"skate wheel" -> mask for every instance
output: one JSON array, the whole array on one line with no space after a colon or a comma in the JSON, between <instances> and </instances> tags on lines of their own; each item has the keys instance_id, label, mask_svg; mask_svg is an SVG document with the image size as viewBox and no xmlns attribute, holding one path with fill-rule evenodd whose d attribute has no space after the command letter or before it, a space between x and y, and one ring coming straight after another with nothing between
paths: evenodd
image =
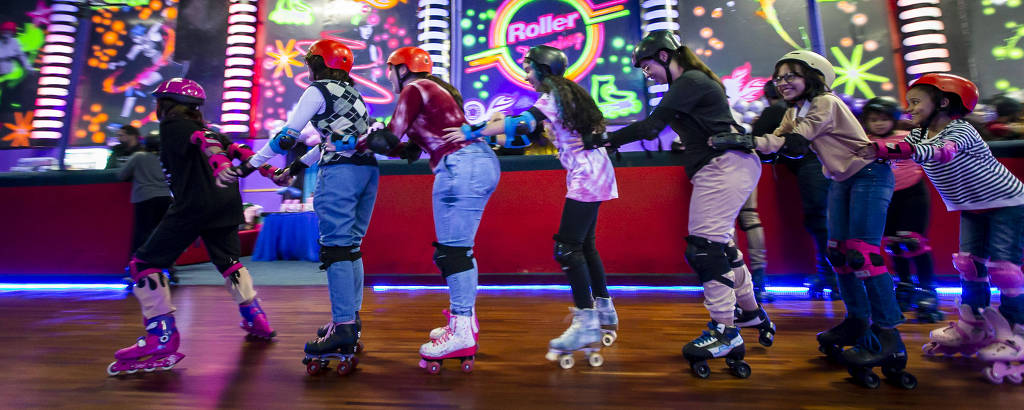
<instances>
[{"instance_id":1,"label":"skate wheel","mask_svg":"<svg viewBox=\"0 0 1024 410\"><path fill-rule=\"evenodd\" d=\"M1003 377L995 374L992 367L986 367L983 371L983 373L990 382L994 384L1002 384L1004 379Z\"/></svg>"},{"instance_id":2,"label":"skate wheel","mask_svg":"<svg viewBox=\"0 0 1024 410\"><path fill-rule=\"evenodd\" d=\"M928 356L932 356L936 354L935 351L938 346L939 345L934 342L930 342L922 346L922 351L924 355Z\"/></svg>"},{"instance_id":3,"label":"skate wheel","mask_svg":"<svg viewBox=\"0 0 1024 410\"><path fill-rule=\"evenodd\" d=\"M901 372L898 380L899 386L907 390L911 390L916 388L918 383L916 377L909 373L905 372Z\"/></svg>"},{"instance_id":4,"label":"skate wheel","mask_svg":"<svg viewBox=\"0 0 1024 410\"><path fill-rule=\"evenodd\" d=\"M705 379L709 377L711 372L710 368L705 360L701 362L691 363L691 368L695 375L701 379Z\"/></svg>"},{"instance_id":5,"label":"skate wheel","mask_svg":"<svg viewBox=\"0 0 1024 410\"><path fill-rule=\"evenodd\" d=\"M362 353L365 349L365 347L363 343L362 342L358 342L355 351L355 353Z\"/></svg>"},{"instance_id":6,"label":"skate wheel","mask_svg":"<svg viewBox=\"0 0 1024 410\"><path fill-rule=\"evenodd\" d=\"M354 367L349 361L342 360L338 363L336 371L339 376L343 376L347 375L352 372Z\"/></svg>"},{"instance_id":7,"label":"skate wheel","mask_svg":"<svg viewBox=\"0 0 1024 410\"><path fill-rule=\"evenodd\" d=\"M769 347L773 345L773 341L774 335L766 332L766 333L761 335L759 338L759 343L765 347Z\"/></svg>"},{"instance_id":8,"label":"skate wheel","mask_svg":"<svg viewBox=\"0 0 1024 410\"><path fill-rule=\"evenodd\" d=\"M569 369L573 367L575 363L574 357L570 354L566 354L559 357L559 364L562 369Z\"/></svg>"},{"instance_id":9,"label":"skate wheel","mask_svg":"<svg viewBox=\"0 0 1024 410\"><path fill-rule=\"evenodd\" d=\"M302 364L304 365L308 365L310 363L311 359L307 357L302 359Z\"/></svg>"},{"instance_id":10,"label":"skate wheel","mask_svg":"<svg viewBox=\"0 0 1024 410\"><path fill-rule=\"evenodd\" d=\"M1024 379L1021 374L1017 373L1018 374L1011 374L1006 376L1007 380L1015 384L1021 384Z\"/></svg>"},{"instance_id":11,"label":"skate wheel","mask_svg":"<svg viewBox=\"0 0 1024 410\"><path fill-rule=\"evenodd\" d=\"M470 359L466 360L463 360L461 364L461 368L464 373L470 373L473 371L474 365L474 360Z\"/></svg>"},{"instance_id":12,"label":"skate wheel","mask_svg":"<svg viewBox=\"0 0 1024 410\"><path fill-rule=\"evenodd\" d=\"M428 362L426 369L427 369L428 373L433 374L435 375L440 373L441 371L441 365L439 362L435 362L431 361L433 362Z\"/></svg>"},{"instance_id":13,"label":"skate wheel","mask_svg":"<svg viewBox=\"0 0 1024 410\"><path fill-rule=\"evenodd\" d=\"M610 333L605 333L602 338L602 344L607 347L607 346L611 346L615 341L617 338L617 336L614 331Z\"/></svg>"},{"instance_id":14,"label":"skate wheel","mask_svg":"<svg viewBox=\"0 0 1024 410\"><path fill-rule=\"evenodd\" d=\"M751 369L749 365L742 361L738 361L731 365L730 367L735 376L740 378L745 379L749 377L751 373Z\"/></svg>"},{"instance_id":15,"label":"skate wheel","mask_svg":"<svg viewBox=\"0 0 1024 410\"><path fill-rule=\"evenodd\" d=\"M588 361L590 366L593 367L599 367L603 365L604 361L603 356L598 353L593 353L588 356Z\"/></svg>"},{"instance_id":16,"label":"skate wheel","mask_svg":"<svg viewBox=\"0 0 1024 410\"><path fill-rule=\"evenodd\" d=\"M321 370L321 366L319 360L312 360L307 363L306 370L308 375L313 376L318 375Z\"/></svg>"},{"instance_id":17,"label":"skate wheel","mask_svg":"<svg viewBox=\"0 0 1024 410\"><path fill-rule=\"evenodd\" d=\"M858 383L865 387L872 389L878 388L880 384L880 380L878 376L873 372L867 369L850 369L851 374Z\"/></svg>"},{"instance_id":18,"label":"skate wheel","mask_svg":"<svg viewBox=\"0 0 1024 410\"><path fill-rule=\"evenodd\" d=\"M113 370L114 365L118 362L114 361L116 362L111 362L108 366L106 370L108 375L111 376L115 376L121 373L118 371Z\"/></svg>"},{"instance_id":19,"label":"skate wheel","mask_svg":"<svg viewBox=\"0 0 1024 410\"><path fill-rule=\"evenodd\" d=\"M354 356L350 358L349 361L353 370L358 366L359 360L357 357Z\"/></svg>"}]
</instances>

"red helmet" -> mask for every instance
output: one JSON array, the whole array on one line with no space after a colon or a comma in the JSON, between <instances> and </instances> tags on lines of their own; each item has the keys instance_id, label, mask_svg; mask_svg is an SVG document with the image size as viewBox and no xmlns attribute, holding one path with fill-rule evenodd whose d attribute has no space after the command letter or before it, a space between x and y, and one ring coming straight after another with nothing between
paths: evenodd
<instances>
[{"instance_id":1,"label":"red helmet","mask_svg":"<svg viewBox=\"0 0 1024 410\"><path fill-rule=\"evenodd\" d=\"M416 47L403 47L394 51L387 60L388 64L395 66L403 64L407 66L410 72L419 73L431 73L433 66L432 60L426 50Z\"/></svg>"},{"instance_id":2,"label":"red helmet","mask_svg":"<svg viewBox=\"0 0 1024 410\"><path fill-rule=\"evenodd\" d=\"M933 86L944 92L951 93L959 96L964 106L969 112L973 111L979 99L979 92L977 86L969 80L963 77L946 73L928 73L913 81L910 85L911 87L924 84Z\"/></svg>"},{"instance_id":3,"label":"red helmet","mask_svg":"<svg viewBox=\"0 0 1024 410\"><path fill-rule=\"evenodd\" d=\"M7 22L0 23L0 31L4 31L17 32L17 24L11 21L5 21Z\"/></svg>"},{"instance_id":4,"label":"red helmet","mask_svg":"<svg viewBox=\"0 0 1024 410\"><path fill-rule=\"evenodd\" d=\"M309 55L316 55L322 57L326 66L330 68L342 70L346 72L350 71L354 63L354 59L352 51L342 43L338 41L327 39L320 39L313 43L309 49Z\"/></svg>"}]
</instances>

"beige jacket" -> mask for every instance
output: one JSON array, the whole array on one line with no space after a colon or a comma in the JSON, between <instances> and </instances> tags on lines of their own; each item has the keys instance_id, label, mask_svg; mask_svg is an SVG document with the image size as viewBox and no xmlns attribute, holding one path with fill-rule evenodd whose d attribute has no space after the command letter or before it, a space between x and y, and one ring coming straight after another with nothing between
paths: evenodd
<instances>
[{"instance_id":1,"label":"beige jacket","mask_svg":"<svg viewBox=\"0 0 1024 410\"><path fill-rule=\"evenodd\" d=\"M857 119L842 100L830 93L816 97L800 106L792 107L788 109L780 125L773 133L777 136L788 133L798 133L811 142L811 148L817 155L822 163L825 176L836 181L843 181L857 173L865 166L873 162L876 157L874 148Z\"/></svg>"}]
</instances>

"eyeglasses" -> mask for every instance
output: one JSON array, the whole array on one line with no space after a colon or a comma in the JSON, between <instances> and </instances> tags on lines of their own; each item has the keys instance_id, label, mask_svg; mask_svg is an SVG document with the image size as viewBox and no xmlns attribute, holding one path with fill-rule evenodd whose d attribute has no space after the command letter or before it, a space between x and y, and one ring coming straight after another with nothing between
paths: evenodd
<instances>
[{"instance_id":1,"label":"eyeglasses","mask_svg":"<svg viewBox=\"0 0 1024 410\"><path fill-rule=\"evenodd\" d=\"M795 79L799 78L803 78L802 76L796 73L791 72L781 76L775 76L772 81L776 86L780 85L784 83L787 84L792 83Z\"/></svg>"}]
</instances>

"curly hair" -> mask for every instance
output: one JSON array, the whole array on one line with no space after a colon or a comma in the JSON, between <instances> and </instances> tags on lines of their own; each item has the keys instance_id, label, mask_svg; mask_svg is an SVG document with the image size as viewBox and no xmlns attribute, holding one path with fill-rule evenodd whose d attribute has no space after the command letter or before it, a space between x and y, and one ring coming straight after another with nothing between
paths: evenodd
<instances>
[{"instance_id":1,"label":"curly hair","mask_svg":"<svg viewBox=\"0 0 1024 410\"><path fill-rule=\"evenodd\" d=\"M606 122L602 112L587 91L573 81L564 77L552 74L547 66L537 64L530 60L533 69L541 76L541 87L537 91L551 94L558 108L559 119L563 127L581 136L604 132L606 127Z\"/></svg>"}]
</instances>

